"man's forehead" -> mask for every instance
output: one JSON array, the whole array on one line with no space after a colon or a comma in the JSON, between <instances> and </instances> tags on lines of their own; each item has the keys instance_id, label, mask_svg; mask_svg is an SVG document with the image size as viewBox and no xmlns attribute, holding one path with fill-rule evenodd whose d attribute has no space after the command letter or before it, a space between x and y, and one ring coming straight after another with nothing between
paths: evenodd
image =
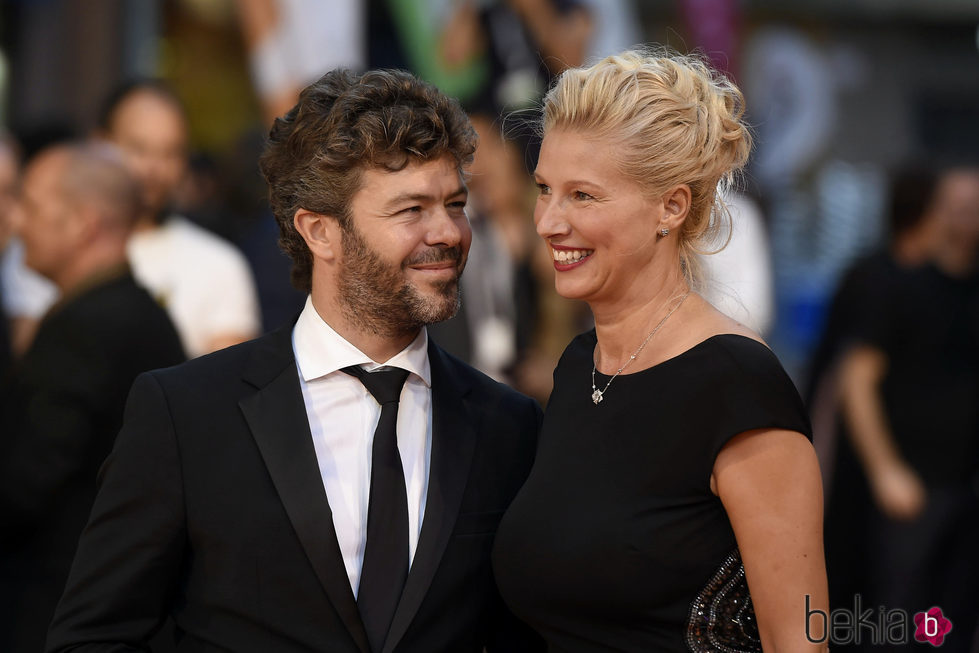
<instances>
[{"instance_id":1,"label":"man's forehead","mask_svg":"<svg viewBox=\"0 0 979 653\"><path fill-rule=\"evenodd\" d=\"M439 155L423 158L413 155L407 155L402 159L392 157L390 160L381 160L375 163L367 165L365 169L375 171L380 174L387 174L396 175L401 173L427 169L451 169L461 173L461 166L452 154L446 152Z\"/></svg>"},{"instance_id":2,"label":"man's forehead","mask_svg":"<svg viewBox=\"0 0 979 653\"><path fill-rule=\"evenodd\" d=\"M119 102L111 116L110 129L116 128L115 122L121 119L130 123L142 124L149 120L150 124L164 115L177 122L184 123L185 119L184 113L174 100L154 90L145 88L134 90Z\"/></svg>"},{"instance_id":3,"label":"man's forehead","mask_svg":"<svg viewBox=\"0 0 979 653\"><path fill-rule=\"evenodd\" d=\"M362 173L361 188L381 193L387 197L408 194L455 193L459 191L465 192L464 175L460 167L452 156L446 155L436 159L422 160L414 159L398 171L382 166L366 167Z\"/></svg>"}]
</instances>

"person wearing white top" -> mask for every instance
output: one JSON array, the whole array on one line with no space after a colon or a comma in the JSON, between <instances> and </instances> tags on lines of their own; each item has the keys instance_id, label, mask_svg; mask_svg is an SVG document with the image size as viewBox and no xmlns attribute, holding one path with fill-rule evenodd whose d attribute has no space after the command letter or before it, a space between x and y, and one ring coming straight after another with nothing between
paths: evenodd
<instances>
[{"instance_id":1,"label":"person wearing white top","mask_svg":"<svg viewBox=\"0 0 979 653\"><path fill-rule=\"evenodd\" d=\"M6 347L11 349L5 353L18 357L27 351L42 317L58 298L58 289L53 283L25 265L23 241L12 232L20 185L20 163L17 145L9 135L0 133L0 301L0 318L9 322L9 333L0 324L0 335L9 336L10 342L0 344L0 359Z\"/></svg>"},{"instance_id":2,"label":"person wearing white top","mask_svg":"<svg viewBox=\"0 0 979 653\"><path fill-rule=\"evenodd\" d=\"M729 192L723 199L730 213L729 233L725 230L723 237L728 240L725 247L701 258L706 274L704 296L718 310L763 336L770 333L775 314L774 297L774 283L768 236L760 207L747 195L737 192Z\"/></svg>"},{"instance_id":3,"label":"person wearing white top","mask_svg":"<svg viewBox=\"0 0 979 653\"><path fill-rule=\"evenodd\" d=\"M259 334L261 329L257 291L246 259L232 244L181 217L170 214L169 208L174 191L184 175L187 162L187 122L178 97L159 81L143 80L122 85L108 100L101 116L101 135L121 149L143 189L143 209L128 247L128 255L134 276L167 310L178 331L188 357L194 357L242 342Z\"/></svg>"}]
</instances>

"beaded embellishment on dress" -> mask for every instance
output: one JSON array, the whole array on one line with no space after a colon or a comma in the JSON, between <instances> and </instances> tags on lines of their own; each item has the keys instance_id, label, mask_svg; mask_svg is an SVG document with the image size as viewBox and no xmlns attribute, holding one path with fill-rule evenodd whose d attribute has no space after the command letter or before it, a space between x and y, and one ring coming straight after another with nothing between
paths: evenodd
<instances>
[{"instance_id":1,"label":"beaded embellishment on dress","mask_svg":"<svg viewBox=\"0 0 979 653\"><path fill-rule=\"evenodd\" d=\"M685 636L687 647L694 653L761 653L762 649L756 621L739 551L735 549L726 559L707 585L692 603Z\"/></svg>"}]
</instances>

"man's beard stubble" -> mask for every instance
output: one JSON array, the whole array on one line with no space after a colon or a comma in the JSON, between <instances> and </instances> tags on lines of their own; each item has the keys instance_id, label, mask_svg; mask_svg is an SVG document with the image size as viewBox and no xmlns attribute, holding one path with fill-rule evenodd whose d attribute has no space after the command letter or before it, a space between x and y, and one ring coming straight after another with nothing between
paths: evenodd
<instances>
[{"instance_id":1,"label":"man's beard stubble","mask_svg":"<svg viewBox=\"0 0 979 653\"><path fill-rule=\"evenodd\" d=\"M338 280L338 302L347 322L369 332L389 336L398 336L412 333L422 326L446 320L454 316L460 307L460 290L459 277L433 285L437 294L433 297L421 295L404 277L404 270L409 266L450 260L459 263L463 260L460 246L430 249L420 256L414 256L402 262L399 267L389 265L372 249L352 226L343 229L342 250L344 261L344 269Z\"/></svg>"}]
</instances>

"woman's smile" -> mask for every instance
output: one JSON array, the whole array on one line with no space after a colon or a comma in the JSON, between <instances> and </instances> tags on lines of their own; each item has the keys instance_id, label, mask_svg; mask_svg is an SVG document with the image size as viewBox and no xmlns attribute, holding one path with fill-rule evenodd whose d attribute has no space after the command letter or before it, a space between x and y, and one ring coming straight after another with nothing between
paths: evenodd
<instances>
[{"instance_id":1,"label":"woman's smile","mask_svg":"<svg viewBox=\"0 0 979 653\"><path fill-rule=\"evenodd\" d=\"M591 249L575 248L550 244L555 269L558 271L566 271L579 266L585 262L595 251Z\"/></svg>"}]
</instances>

